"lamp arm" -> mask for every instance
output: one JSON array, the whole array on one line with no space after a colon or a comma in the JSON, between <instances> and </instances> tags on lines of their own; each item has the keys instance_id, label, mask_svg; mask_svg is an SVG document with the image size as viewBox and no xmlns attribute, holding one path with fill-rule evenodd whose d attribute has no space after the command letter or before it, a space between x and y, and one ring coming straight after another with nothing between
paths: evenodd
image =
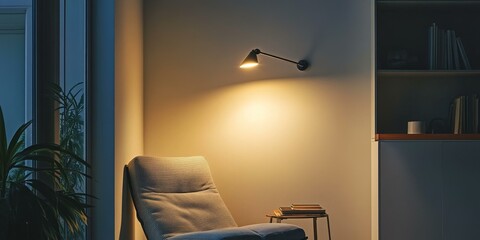
<instances>
[{"instance_id":1,"label":"lamp arm","mask_svg":"<svg viewBox=\"0 0 480 240\"><path fill-rule=\"evenodd\" d=\"M284 58L277 56L267 53L259 51L259 54L263 54L268 56L282 60L296 64L300 63L298 62L297 62Z\"/></svg>"}]
</instances>

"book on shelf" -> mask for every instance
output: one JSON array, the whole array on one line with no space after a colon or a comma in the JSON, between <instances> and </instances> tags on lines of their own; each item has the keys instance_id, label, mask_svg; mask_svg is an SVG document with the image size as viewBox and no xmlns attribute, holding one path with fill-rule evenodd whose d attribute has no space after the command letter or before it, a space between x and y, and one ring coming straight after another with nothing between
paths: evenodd
<instances>
[{"instance_id":1,"label":"book on shelf","mask_svg":"<svg viewBox=\"0 0 480 240\"><path fill-rule=\"evenodd\" d=\"M461 65L460 63L458 45L456 41L458 41L457 40L456 36L455 31L451 31L451 41L452 47L451 45L452 50L453 62L454 68L457 70L461 69Z\"/></svg>"},{"instance_id":2,"label":"book on shelf","mask_svg":"<svg viewBox=\"0 0 480 240\"><path fill-rule=\"evenodd\" d=\"M467 56L464 48L463 45L462 41L460 37L457 37L456 42L458 47L459 53L463 63L464 68L467 70L471 70L471 67Z\"/></svg>"},{"instance_id":3,"label":"book on shelf","mask_svg":"<svg viewBox=\"0 0 480 240\"><path fill-rule=\"evenodd\" d=\"M462 69L469 70L471 69L468 58L465 51L463 44L460 38L456 34L454 30L447 29L443 29L439 28L437 24L433 23L428 29L428 57L427 55L429 69L434 70L442 69L443 70L458 70Z\"/></svg>"},{"instance_id":4,"label":"book on shelf","mask_svg":"<svg viewBox=\"0 0 480 240\"><path fill-rule=\"evenodd\" d=\"M453 63L452 58L453 60L452 47L451 49L452 43L451 34L451 30L446 30L446 37L445 35L446 41L446 47L445 47L447 59L446 64L446 69L454 69Z\"/></svg>"},{"instance_id":5,"label":"book on shelf","mask_svg":"<svg viewBox=\"0 0 480 240\"><path fill-rule=\"evenodd\" d=\"M432 69L437 69L437 55L436 57L437 51L437 45L436 47L437 42L436 37L437 37L436 30L437 28L436 23L433 23L432 26L429 27L428 32L428 60L429 68Z\"/></svg>"},{"instance_id":6,"label":"book on shelf","mask_svg":"<svg viewBox=\"0 0 480 240\"><path fill-rule=\"evenodd\" d=\"M459 96L455 98L452 102L450 109L450 115L452 131L454 134L475 133L479 133L479 98L477 94L470 94L472 95Z\"/></svg>"}]
</instances>

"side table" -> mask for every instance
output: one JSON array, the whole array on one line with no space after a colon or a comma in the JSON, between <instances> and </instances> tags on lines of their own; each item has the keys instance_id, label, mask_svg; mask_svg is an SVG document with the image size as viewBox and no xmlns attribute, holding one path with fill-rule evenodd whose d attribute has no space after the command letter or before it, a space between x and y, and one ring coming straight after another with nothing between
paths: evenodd
<instances>
[{"instance_id":1,"label":"side table","mask_svg":"<svg viewBox=\"0 0 480 240\"><path fill-rule=\"evenodd\" d=\"M320 218L327 218L327 224L329 240L331 240L330 226L329 219L329 215L325 213L326 214L296 214L282 215L278 216L273 213L272 214L268 214L265 216L270 218L270 223L272 223L274 218L275 218L277 223L281 223L282 220L287 219L306 219L311 218L313 222L314 236L314 240L318 240L317 233L317 219Z\"/></svg>"}]
</instances>

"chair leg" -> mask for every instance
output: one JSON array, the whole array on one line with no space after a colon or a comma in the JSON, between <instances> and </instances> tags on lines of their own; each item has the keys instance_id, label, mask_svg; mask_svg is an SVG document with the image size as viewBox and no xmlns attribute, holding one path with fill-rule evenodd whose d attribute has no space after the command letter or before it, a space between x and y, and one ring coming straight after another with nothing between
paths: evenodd
<instances>
[{"instance_id":1,"label":"chair leg","mask_svg":"<svg viewBox=\"0 0 480 240\"><path fill-rule=\"evenodd\" d=\"M329 240L331 240L330 224L329 218L328 214L327 216L327 224L328 230Z\"/></svg>"}]
</instances>

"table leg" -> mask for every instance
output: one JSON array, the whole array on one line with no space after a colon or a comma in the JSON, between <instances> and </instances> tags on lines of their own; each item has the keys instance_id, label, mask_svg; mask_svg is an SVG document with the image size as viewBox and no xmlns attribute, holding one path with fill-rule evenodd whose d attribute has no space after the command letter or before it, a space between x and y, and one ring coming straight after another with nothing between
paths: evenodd
<instances>
[{"instance_id":1,"label":"table leg","mask_svg":"<svg viewBox=\"0 0 480 240\"><path fill-rule=\"evenodd\" d=\"M282 218L281 220L281 218L277 218L277 223L281 223Z\"/></svg>"},{"instance_id":2,"label":"table leg","mask_svg":"<svg viewBox=\"0 0 480 240\"><path fill-rule=\"evenodd\" d=\"M327 224L328 230L329 240L331 240L330 226L329 217L327 214Z\"/></svg>"},{"instance_id":3,"label":"table leg","mask_svg":"<svg viewBox=\"0 0 480 240\"><path fill-rule=\"evenodd\" d=\"M270 219L269 223L272 223L273 217L270 217Z\"/></svg>"},{"instance_id":4,"label":"table leg","mask_svg":"<svg viewBox=\"0 0 480 240\"><path fill-rule=\"evenodd\" d=\"M314 217L313 220L314 237L314 240L317 240L318 239L317 234L317 218Z\"/></svg>"}]
</instances>

